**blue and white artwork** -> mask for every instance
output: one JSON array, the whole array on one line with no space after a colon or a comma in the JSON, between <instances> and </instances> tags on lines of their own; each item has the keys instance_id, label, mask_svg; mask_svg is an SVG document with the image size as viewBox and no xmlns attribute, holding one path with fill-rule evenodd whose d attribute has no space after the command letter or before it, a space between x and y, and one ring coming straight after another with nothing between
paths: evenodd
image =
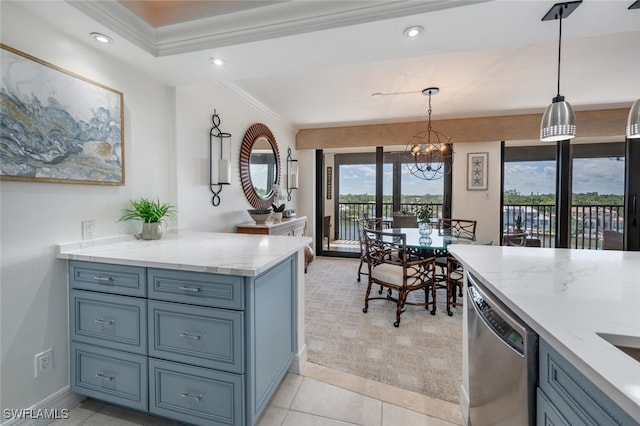
<instances>
[{"instance_id":1,"label":"blue and white artwork","mask_svg":"<svg viewBox=\"0 0 640 426\"><path fill-rule=\"evenodd\" d=\"M1 82L0 87L0 179L89 184L124 185L124 153L122 124L123 98L122 93L59 68L5 45L0 45Z\"/></svg>"}]
</instances>

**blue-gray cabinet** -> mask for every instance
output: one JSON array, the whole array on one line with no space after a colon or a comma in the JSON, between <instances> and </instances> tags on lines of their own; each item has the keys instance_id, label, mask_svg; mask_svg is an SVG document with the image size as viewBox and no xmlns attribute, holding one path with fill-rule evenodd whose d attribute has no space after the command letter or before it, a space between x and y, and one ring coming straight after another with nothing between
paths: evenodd
<instances>
[{"instance_id":1,"label":"blue-gray cabinet","mask_svg":"<svg viewBox=\"0 0 640 426\"><path fill-rule=\"evenodd\" d=\"M633 419L599 389L545 341L540 338L539 345L539 387L537 391L537 425L564 425L568 426L581 425L638 425L638 423Z\"/></svg>"},{"instance_id":2,"label":"blue-gray cabinet","mask_svg":"<svg viewBox=\"0 0 640 426\"><path fill-rule=\"evenodd\" d=\"M71 387L74 392L119 405L188 423L206 425L254 425L289 368L296 352L296 255L286 259L258 276L250 277L78 261L69 261Z\"/></svg>"}]
</instances>

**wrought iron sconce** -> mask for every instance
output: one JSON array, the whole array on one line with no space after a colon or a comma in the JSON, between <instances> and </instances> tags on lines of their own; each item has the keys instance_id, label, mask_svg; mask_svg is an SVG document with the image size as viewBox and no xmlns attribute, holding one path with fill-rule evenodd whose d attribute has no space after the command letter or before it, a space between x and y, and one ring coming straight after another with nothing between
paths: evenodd
<instances>
[{"instance_id":1,"label":"wrought iron sconce","mask_svg":"<svg viewBox=\"0 0 640 426\"><path fill-rule=\"evenodd\" d=\"M209 151L210 181L210 189L213 194L212 201L212 206L219 206L220 202L220 193L224 185L229 185L231 178L230 153L231 151L231 134L220 131L220 118L215 109L212 118L213 126L210 131ZM219 189L215 190L216 185ZM227 148L225 151L225 144Z\"/></svg>"},{"instance_id":2,"label":"wrought iron sconce","mask_svg":"<svg viewBox=\"0 0 640 426\"><path fill-rule=\"evenodd\" d=\"M291 202L291 195L293 189L298 189L299 180L298 160L293 159L291 155L292 152L290 147L288 148L287 163L287 200Z\"/></svg>"}]
</instances>

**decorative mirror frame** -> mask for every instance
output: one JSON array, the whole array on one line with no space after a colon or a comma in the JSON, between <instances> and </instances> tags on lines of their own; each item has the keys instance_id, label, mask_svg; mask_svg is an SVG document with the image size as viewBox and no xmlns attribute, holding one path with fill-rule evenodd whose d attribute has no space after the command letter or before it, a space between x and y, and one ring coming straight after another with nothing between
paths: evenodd
<instances>
[{"instance_id":1,"label":"decorative mirror frame","mask_svg":"<svg viewBox=\"0 0 640 426\"><path fill-rule=\"evenodd\" d=\"M273 134L267 126L261 123L256 123L249 127L244 136L241 147L240 154L240 175L242 187L246 197L250 204L256 209L269 209L274 200L275 195L271 191L271 196L265 199L261 198L256 192L252 184L250 173L250 160L253 144L259 139L263 137L269 141L273 149L276 159L277 172L275 185L280 183L281 167L279 151L277 143Z\"/></svg>"}]
</instances>

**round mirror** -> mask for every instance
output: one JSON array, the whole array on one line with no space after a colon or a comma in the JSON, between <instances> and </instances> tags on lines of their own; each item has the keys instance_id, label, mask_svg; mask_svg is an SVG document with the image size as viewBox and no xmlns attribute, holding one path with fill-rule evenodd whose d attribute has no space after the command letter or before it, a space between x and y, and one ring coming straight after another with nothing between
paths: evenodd
<instances>
[{"instance_id":1,"label":"round mirror","mask_svg":"<svg viewBox=\"0 0 640 426\"><path fill-rule=\"evenodd\" d=\"M277 143L270 129L264 124L258 123L251 126L246 132L241 146L240 157L240 173L243 190L250 204L256 209L270 209L274 196L272 186L279 183L280 177L280 161Z\"/></svg>"}]
</instances>

